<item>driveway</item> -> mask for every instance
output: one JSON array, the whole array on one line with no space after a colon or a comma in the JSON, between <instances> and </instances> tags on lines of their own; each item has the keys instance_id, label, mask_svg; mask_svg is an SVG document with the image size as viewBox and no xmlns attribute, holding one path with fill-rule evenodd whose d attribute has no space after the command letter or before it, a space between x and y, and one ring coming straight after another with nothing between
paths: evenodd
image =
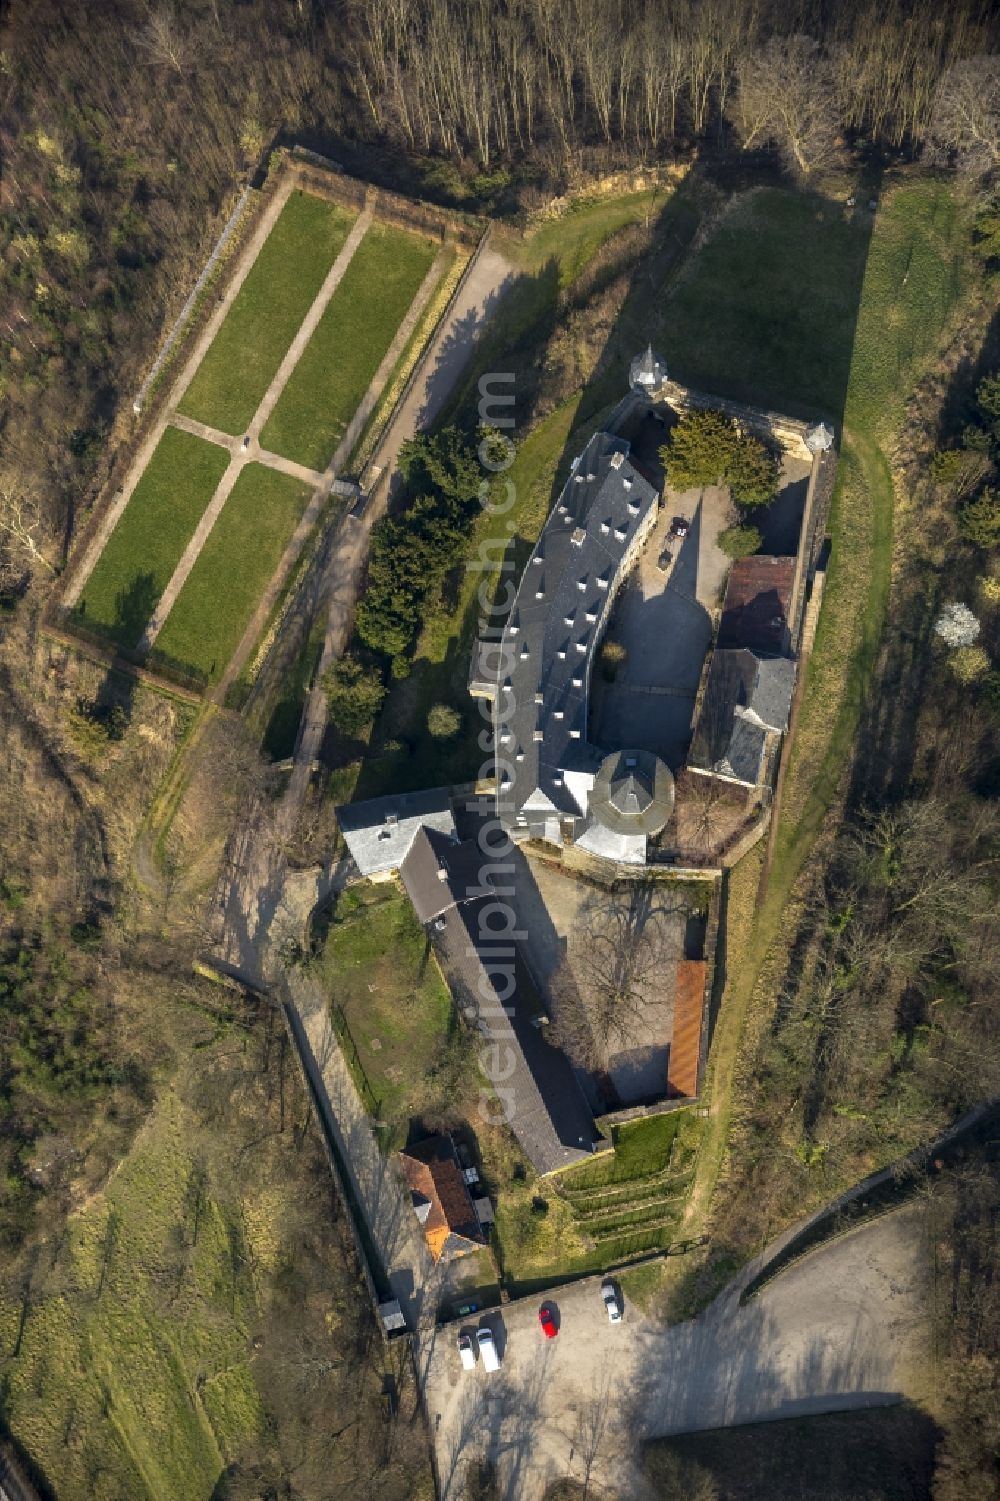
<instances>
[{"instance_id":1,"label":"driveway","mask_svg":"<svg viewBox=\"0 0 1000 1501\"><path fill-rule=\"evenodd\" d=\"M712 638L712 611L717 605L729 562L716 546L717 533L728 523L728 492L715 488L667 498L639 563L615 603L607 635L624 646L628 657L612 685L595 681L592 739L601 746L645 748L661 756L674 771L683 764L690 736L692 716L702 669ZM667 535L674 515L684 515L690 522L687 537L670 542ZM658 566L657 560L665 546L675 555L667 573Z\"/></svg>"},{"instance_id":2,"label":"driveway","mask_svg":"<svg viewBox=\"0 0 1000 1501\"><path fill-rule=\"evenodd\" d=\"M926 1318L925 1209L914 1203L823 1248L785 1272L744 1308L738 1305L739 1289L756 1262L697 1319L667 1329L654 1325L628 1304L622 1325L608 1325L595 1279L563 1288L554 1299L561 1328L556 1340L544 1340L537 1322L538 1300L513 1302L489 1317L504 1354L500 1372L461 1371L456 1346L457 1325L437 1330L427 1361L426 1396L445 1501L461 1498L467 1460L488 1455L496 1466L504 1501L540 1501L548 1485L561 1476L590 1481L630 1500L647 1495L638 1466L642 1439L771 1419L891 1403L909 1390L928 1346Z\"/></svg>"}]
</instances>

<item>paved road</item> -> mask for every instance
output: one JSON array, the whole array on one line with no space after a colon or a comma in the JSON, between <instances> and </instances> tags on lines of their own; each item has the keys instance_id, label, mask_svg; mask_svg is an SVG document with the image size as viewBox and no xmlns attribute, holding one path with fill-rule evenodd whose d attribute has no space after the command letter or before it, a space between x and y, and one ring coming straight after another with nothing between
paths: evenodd
<instances>
[{"instance_id":1,"label":"paved road","mask_svg":"<svg viewBox=\"0 0 1000 1501\"><path fill-rule=\"evenodd\" d=\"M467 1460L487 1452L497 1466L504 1501L539 1501L552 1480L570 1475L591 1480L632 1501L646 1494L636 1466L641 1439L754 1421L888 1403L910 1388L926 1348L924 1208L914 1203L831 1244L794 1266L741 1310L738 1293L756 1262L697 1319L671 1328L656 1327L629 1306L622 1326L608 1325L595 1280L565 1288L555 1300L562 1325L556 1341L545 1341L538 1326L536 1299L509 1305L491 1319L506 1349L500 1373L462 1372L456 1353L454 1325L439 1331L427 1356L427 1404L436 1444L444 1501L459 1501Z\"/></svg>"}]
</instances>

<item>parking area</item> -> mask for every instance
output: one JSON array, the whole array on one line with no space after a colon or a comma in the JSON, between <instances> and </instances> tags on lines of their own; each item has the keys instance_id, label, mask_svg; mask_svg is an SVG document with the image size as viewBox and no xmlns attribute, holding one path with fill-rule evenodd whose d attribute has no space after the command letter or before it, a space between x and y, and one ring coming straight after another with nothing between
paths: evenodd
<instances>
[{"instance_id":1,"label":"parking area","mask_svg":"<svg viewBox=\"0 0 1000 1501\"><path fill-rule=\"evenodd\" d=\"M501 1358L501 1370L461 1369L455 1324L438 1327L420 1358L443 1501L462 1501L470 1460L486 1456L495 1465L499 1494L506 1501L541 1501L554 1481L570 1477L591 1491L638 1498L646 1493L639 1467L642 1439L773 1419L898 1402L923 1380L928 1357L926 1211L918 1202L835 1240L785 1272L742 1308L738 1289L755 1262L697 1318L666 1328L643 1316L624 1287L624 1321L610 1325L600 1296L600 1277L563 1286L544 1300L557 1311L558 1337L546 1339L537 1319L541 1298L517 1300L467 1324L470 1333L487 1323Z\"/></svg>"}]
</instances>

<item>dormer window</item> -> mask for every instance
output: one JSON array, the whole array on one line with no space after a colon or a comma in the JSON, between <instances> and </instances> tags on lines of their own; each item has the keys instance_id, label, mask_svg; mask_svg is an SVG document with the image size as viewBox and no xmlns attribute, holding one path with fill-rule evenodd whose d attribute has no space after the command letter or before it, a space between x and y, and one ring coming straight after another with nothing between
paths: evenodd
<instances>
[{"instance_id":1,"label":"dormer window","mask_svg":"<svg viewBox=\"0 0 1000 1501\"><path fill-rule=\"evenodd\" d=\"M587 645L585 641L578 641L576 644L576 651L581 654L585 653L587 649Z\"/></svg>"},{"instance_id":2,"label":"dormer window","mask_svg":"<svg viewBox=\"0 0 1000 1501\"><path fill-rule=\"evenodd\" d=\"M581 592L585 592L587 585L586 578L582 578L577 581L577 589Z\"/></svg>"},{"instance_id":3,"label":"dormer window","mask_svg":"<svg viewBox=\"0 0 1000 1501\"><path fill-rule=\"evenodd\" d=\"M610 525L607 521L600 523L600 530L602 535L608 535L610 531Z\"/></svg>"},{"instance_id":4,"label":"dormer window","mask_svg":"<svg viewBox=\"0 0 1000 1501\"><path fill-rule=\"evenodd\" d=\"M544 696L542 692L539 691L534 694L534 704L541 706L544 702Z\"/></svg>"},{"instance_id":5,"label":"dormer window","mask_svg":"<svg viewBox=\"0 0 1000 1501\"><path fill-rule=\"evenodd\" d=\"M535 596L536 600L542 600L545 596L543 587L535 591Z\"/></svg>"},{"instance_id":6,"label":"dormer window","mask_svg":"<svg viewBox=\"0 0 1000 1501\"><path fill-rule=\"evenodd\" d=\"M626 536L626 532L624 529L616 528L614 532L614 537L616 541L620 543L625 541Z\"/></svg>"},{"instance_id":7,"label":"dormer window","mask_svg":"<svg viewBox=\"0 0 1000 1501\"><path fill-rule=\"evenodd\" d=\"M564 622L566 626L571 627L574 623L575 617L573 614L569 614L564 617Z\"/></svg>"},{"instance_id":8,"label":"dormer window","mask_svg":"<svg viewBox=\"0 0 1000 1501\"><path fill-rule=\"evenodd\" d=\"M541 742L544 738L544 732L540 729L536 729L533 733L533 742Z\"/></svg>"},{"instance_id":9,"label":"dormer window","mask_svg":"<svg viewBox=\"0 0 1000 1501\"><path fill-rule=\"evenodd\" d=\"M597 615L595 611L589 611L585 612L585 620L590 623L596 623Z\"/></svg>"},{"instance_id":10,"label":"dormer window","mask_svg":"<svg viewBox=\"0 0 1000 1501\"><path fill-rule=\"evenodd\" d=\"M628 513L633 516L638 515L639 513L640 507L638 503L633 501L629 501L627 507Z\"/></svg>"},{"instance_id":11,"label":"dormer window","mask_svg":"<svg viewBox=\"0 0 1000 1501\"><path fill-rule=\"evenodd\" d=\"M554 710L553 717L557 720L562 720L564 717L564 711L560 710Z\"/></svg>"}]
</instances>

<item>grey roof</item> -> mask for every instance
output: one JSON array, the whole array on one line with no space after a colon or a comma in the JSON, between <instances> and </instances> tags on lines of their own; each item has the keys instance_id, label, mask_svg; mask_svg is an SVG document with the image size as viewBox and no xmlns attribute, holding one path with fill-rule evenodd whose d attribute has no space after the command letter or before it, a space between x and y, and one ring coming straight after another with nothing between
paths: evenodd
<instances>
[{"instance_id":1,"label":"grey roof","mask_svg":"<svg viewBox=\"0 0 1000 1501\"><path fill-rule=\"evenodd\" d=\"M565 772L580 770L596 773L600 758L587 743L587 703L594 651L602 636L625 556L657 504L657 491L629 460L629 443L601 431L593 436L577 460L525 569L494 666L498 811L507 824L519 814L533 824L552 814L576 817L586 812L567 786Z\"/></svg>"},{"instance_id":2,"label":"grey roof","mask_svg":"<svg viewBox=\"0 0 1000 1501\"><path fill-rule=\"evenodd\" d=\"M734 723L732 736L726 752L714 769L724 776L729 776L741 782L756 786L760 780L767 741L767 730L743 718L737 718Z\"/></svg>"},{"instance_id":3,"label":"grey roof","mask_svg":"<svg viewBox=\"0 0 1000 1501\"><path fill-rule=\"evenodd\" d=\"M796 662L790 658L757 658L757 674L748 705L748 711L768 728L783 732L787 727L796 675Z\"/></svg>"},{"instance_id":4,"label":"grey roof","mask_svg":"<svg viewBox=\"0 0 1000 1501\"><path fill-rule=\"evenodd\" d=\"M763 658L746 649L717 649L714 653L692 746L691 764L756 785L762 766L767 733L786 730L797 665L791 658Z\"/></svg>"},{"instance_id":5,"label":"grey roof","mask_svg":"<svg viewBox=\"0 0 1000 1501\"><path fill-rule=\"evenodd\" d=\"M664 763L650 751L630 749L612 753L602 763L590 795L589 810L597 821L612 832L628 836L646 836L659 832L668 822L672 812L674 799L673 777Z\"/></svg>"},{"instance_id":6,"label":"grey roof","mask_svg":"<svg viewBox=\"0 0 1000 1501\"><path fill-rule=\"evenodd\" d=\"M632 390L657 391L669 377L665 360L658 354L654 352L650 343L644 352L634 357L630 364L629 383Z\"/></svg>"},{"instance_id":7,"label":"grey roof","mask_svg":"<svg viewBox=\"0 0 1000 1501\"><path fill-rule=\"evenodd\" d=\"M804 440L807 447L813 453L823 452L831 448L834 442L834 432L828 424L820 422L807 432Z\"/></svg>"},{"instance_id":8,"label":"grey roof","mask_svg":"<svg viewBox=\"0 0 1000 1501\"><path fill-rule=\"evenodd\" d=\"M575 848L585 850L604 859L629 864L645 865L647 841L645 834L631 835L614 832L597 821L592 820L574 842Z\"/></svg>"},{"instance_id":9,"label":"grey roof","mask_svg":"<svg viewBox=\"0 0 1000 1501\"><path fill-rule=\"evenodd\" d=\"M537 1173L546 1174L588 1156L597 1136L593 1118L567 1057L546 1041L535 1021L545 1012L517 943L498 942L498 932L491 938L491 912L496 909L492 886L509 884L509 865L491 863L474 840L456 845L427 829L419 832L399 874L419 917L432 923L429 933L459 1010L482 1032L487 1044L480 1052L480 1065L500 1097L507 1122ZM502 964L513 964L514 990L501 1002L494 981L505 973Z\"/></svg>"},{"instance_id":10,"label":"grey roof","mask_svg":"<svg viewBox=\"0 0 1000 1501\"><path fill-rule=\"evenodd\" d=\"M339 826L352 857L363 875L370 876L387 873L399 869L411 847L415 836L421 827L429 827L453 838L457 836L451 801L446 789L431 790L393 795L338 807L336 813Z\"/></svg>"}]
</instances>

